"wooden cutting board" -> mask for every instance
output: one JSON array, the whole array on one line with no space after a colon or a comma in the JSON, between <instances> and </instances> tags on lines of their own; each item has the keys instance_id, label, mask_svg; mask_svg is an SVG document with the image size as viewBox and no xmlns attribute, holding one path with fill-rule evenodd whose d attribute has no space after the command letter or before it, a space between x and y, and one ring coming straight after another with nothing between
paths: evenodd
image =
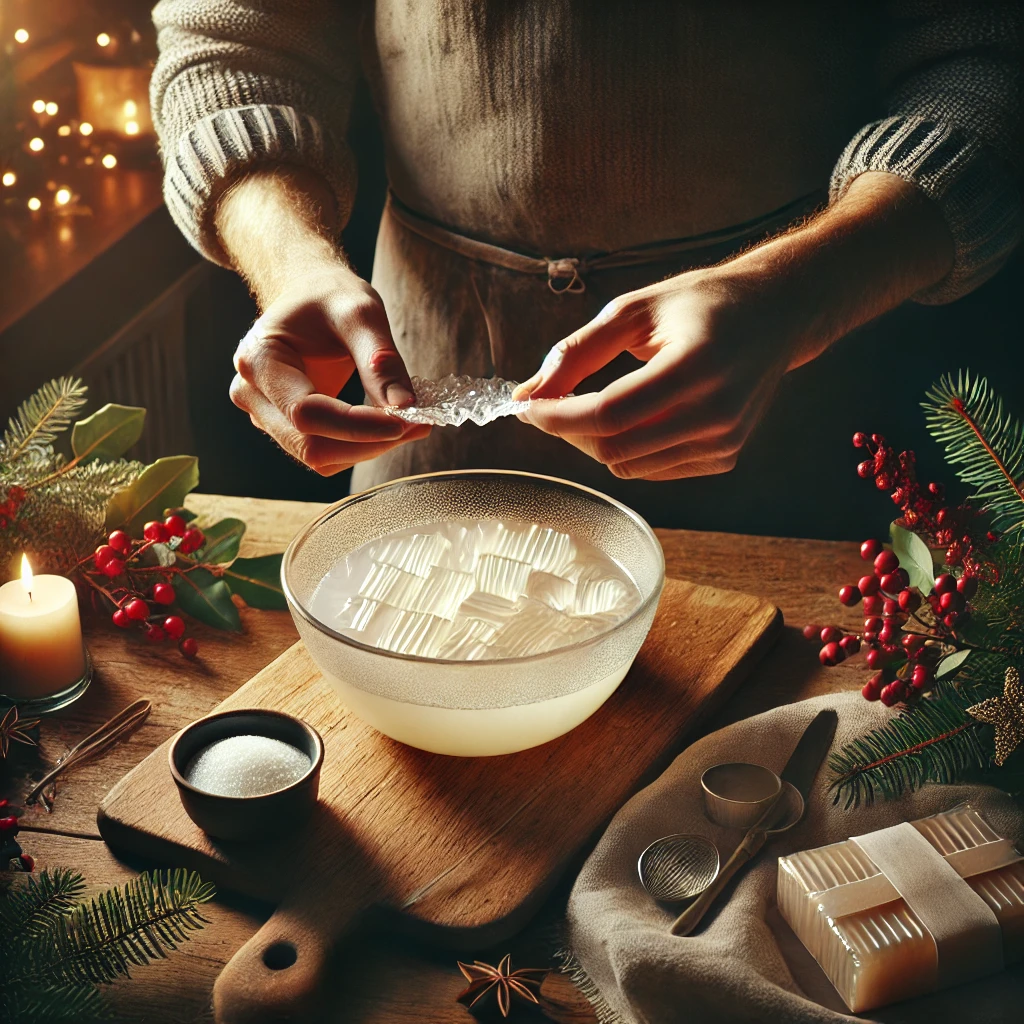
<instances>
[{"instance_id":1,"label":"wooden cutting board","mask_svg":"<svg viewBox=\"0 0 1024 1024\"><path fill-rule=\"evenodd\" d=\"M372 908L381 923L461 947L478 948L503 940L521 928L568 864L577 858L619 806L668 762L701 719L718 708L781 631L782 615L770 602L748 595L668 580L650 633L629 675L602 708L569 734L532 750L493 758L464 759L431 754L396 743L362 723L342 706L299 642L224 701L217 710L258 707L279 709L301 717L319 729L326 745L318 811L301 832L279 837L268 820L266 844L212 841L186 817L168 770L166 742L113 787L97 814L100 831L111 846L169 865L195 868L217 884L279 905L272 917L224 969L213 994L219 1021L312 1020L316 992L332 944Z\"/></svg>"}]
</instances>

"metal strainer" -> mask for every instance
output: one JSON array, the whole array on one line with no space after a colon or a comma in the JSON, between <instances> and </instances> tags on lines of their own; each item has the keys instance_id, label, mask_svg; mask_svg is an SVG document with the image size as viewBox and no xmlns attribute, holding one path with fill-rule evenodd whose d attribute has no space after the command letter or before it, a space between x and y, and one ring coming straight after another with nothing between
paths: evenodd
<instances>
[{"instance_id":1,"label":"metal strainer","mask_svg":"<svg viewBox=\"0 0 1024 1024\"><path fill-rule=\"evenodd\" d=\"M692 898L708 887L718 874L720 861L718 850L709 840L695 834L677 834L660 838L648 846L639 857L638 870L641 883L654 899L666 902L676 902Z\"/></svg>"}]
</instances>

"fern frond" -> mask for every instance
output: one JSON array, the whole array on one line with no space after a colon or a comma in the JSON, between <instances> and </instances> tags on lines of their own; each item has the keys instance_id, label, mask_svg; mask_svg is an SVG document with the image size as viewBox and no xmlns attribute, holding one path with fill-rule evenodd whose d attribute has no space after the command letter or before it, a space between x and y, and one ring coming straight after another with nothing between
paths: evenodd
<instances>
[{"instance_id":1,"label":"fern frond","mask_svg":"<svg viewBox=\"0 0 1024 1024\"><path fill-rule=\"evenodd\" d=\"M93 1022L115 1020L115 1014L97 989L90 985L31 987L15 985L4 988L0 1003L0 1022L14 1024L29 1022L33 1024L89 1024Z\"/></svg>"},{"instance_id":2,"label":"fern frond","mask_svg":"<svg viewBox=\"0 0 1024 1024\"><path fill-rule=\"evenodd\" d=\"M203 882L198 874L177 869L169 872L144 873L123 886L109 889L86 903L80 904L68 915L57 919L49 933L31 943L28 960L28 979L44 984L59 985L113 982L118 976L129 976L131 967L147 965L151 960L164 958L207 922L199 908L214 895L213 885Z\"/></svg>"},{"instance_id":3,"label":"fern frond","mask_svg":"<svg viewBox=\"0 0 1024 1024\"><path fill-rule=\"evenodd\" d=\"M54 924L56 919L69 913L74 908L85 889L85 881L79 873L64 867L27 875L26 884L12 886L0 902L0 938L6 948L26 936L34 936L47 932Z\"/></svg>"},{"instance_id":4,"label":"fern frond","mask_svg":"<svg viewBox=\"0 0 1024 1024\"><path fill-rule=\"evenodd\" d=\"M25 401L9 421L7 430L0 441L0 463L11 464L28 453L45 454L59 433L67 429L73 419L85 404L87 388L78 378L63 377L45 384Z\"/></svg>"},{"instance_id":5,"label":"fern frond","mask_svg":"<svg viewBox=\"0 0 1024 1024\"><path fill-rule=\"evenodd\" d=\"M1005 532L1019 532L1024 524L1024 425L1004 409L1002 399L995 394L985 378L971 375L970 371L960 371L955 381L950 373L946 375L927 393L927 401L922 403L931 435L946 448L946 458L961 480L975 489L971 500L991 513L994 527Z\"/></svg>"},{"instance_id":6,"label":"fern frond","mask_svg":"<svg viewBox=\"0 0 1024 1024\"><path fill-rule=\"evenodd\" d=\"M947 784L957 781L967 769L988 767L991 757L991 744L982 743L986 728L966 713L967 701L951 683L938 683L933 695L908 706L884 726L854 740L829 759L834 778L830 788L835 792L835 804L844 799L846 808L872 803L878 796L889 799L917 789L927 780Z\"/></svg>"}]
</instances>

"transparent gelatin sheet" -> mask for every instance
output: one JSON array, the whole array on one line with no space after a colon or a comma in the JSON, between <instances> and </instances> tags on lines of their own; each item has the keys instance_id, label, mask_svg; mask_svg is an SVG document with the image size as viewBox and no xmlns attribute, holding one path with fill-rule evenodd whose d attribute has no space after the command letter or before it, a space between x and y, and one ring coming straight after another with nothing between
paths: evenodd
<instances>
[{"instance_id":1,"label":"transparent gelatin sheet","mask_svg":"<svg viewBox=\"0 0 1024 1024\"><path fill-rule=\"evenodd\" d=\"M482 426L500 418L521 413L529 407L529 401L515 401L512 396L519 383L498 378L474 378L464 375L449 375L435 381L417 377L411 378L416 400L414 405L404 408L389 408L388 412L407 422L437 426L460 426L467 422Z\"/></svg>"}]
</instances>

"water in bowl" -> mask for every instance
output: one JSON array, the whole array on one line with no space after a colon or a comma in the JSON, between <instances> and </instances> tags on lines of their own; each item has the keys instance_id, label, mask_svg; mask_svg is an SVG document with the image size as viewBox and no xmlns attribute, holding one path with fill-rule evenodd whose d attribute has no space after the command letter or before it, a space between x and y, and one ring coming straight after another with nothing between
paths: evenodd
<instances>
[{"instance_id":1,"label":"water in bowl","mask_svg":"<svg viewBox=\"0 0 1024 1024\"><path fill-rule=\"evenodd\" d=\"M540 524L509 520L453 520L397 531L363 545L338 561L321 581L311 601L311 611L321 622L365 644L396 653L451 660L482 660L524 657L554 650L603 633L630 615L641 602L641 594L629 575L610 557L582 539Z\"/></svg>"}]
</instances>

